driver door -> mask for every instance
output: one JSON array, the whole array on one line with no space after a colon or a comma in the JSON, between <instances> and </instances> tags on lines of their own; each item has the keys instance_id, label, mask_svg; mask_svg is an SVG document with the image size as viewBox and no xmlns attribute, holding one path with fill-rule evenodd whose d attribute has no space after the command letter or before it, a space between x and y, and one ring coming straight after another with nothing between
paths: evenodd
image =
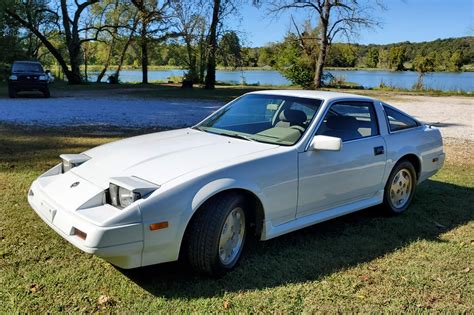
<instances>
[{"instance_id":1,"label":"driver door","mask_svg":"<svg viewBox=\"0 0 474 315\"><path fill-rule=\"evenodd\" d=\"M315 134L337 137L342 139L343 143L341 151L319 151L309 150L298 154L299 181L297 217L304 216L372 197L383 187L382 181L386 163L385 142L380 133L373 102L349 101L333 103Z\"/></svg>"}]
</instances>

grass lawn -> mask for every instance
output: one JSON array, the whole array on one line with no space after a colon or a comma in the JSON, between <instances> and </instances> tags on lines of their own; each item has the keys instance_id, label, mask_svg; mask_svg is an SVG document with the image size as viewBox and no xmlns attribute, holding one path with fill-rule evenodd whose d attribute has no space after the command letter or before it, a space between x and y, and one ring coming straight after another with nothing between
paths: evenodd
<instances>
[{"instance_id":1,"label":"grass lawn","mask_svg":"<svg viewBox=\"0 0 474 315\"><path fill-rule=\"evenodd\" d=\"M86 130L64 131L45 131L40 129L0 126L0 313L25 312L117 312L128 311L133 312L158 311L178 313L183 312L330 312L415 312L422 311L445 312L472 312L474 303L474 181L473 142L463 142L445 146L449 157L443 170L433 178L419 186L413 204L407 213L396 217L383 217L373 208L324 223L265 242L253 242L237 270L218 280L203 278L192 274L184 263L171 263L126 271L117 269L99 258L82 253L60 237L43 223L29 207L26 196L30 183L44 171L58 162L58 154L66 152L80 152L91 147L117 139L119 136L93 135Z\"/></svg>"}]
</instances>

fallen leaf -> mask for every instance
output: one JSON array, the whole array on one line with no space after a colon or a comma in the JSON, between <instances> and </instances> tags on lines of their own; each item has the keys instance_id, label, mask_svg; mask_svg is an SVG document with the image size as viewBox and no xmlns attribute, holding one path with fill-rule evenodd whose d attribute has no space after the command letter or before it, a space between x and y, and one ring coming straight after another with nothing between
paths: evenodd
<instances>
[{"instance_id":1,"label":"fallen leaf","mask_svg":"<svg viewBox=\"0 0 474 315\"><path fill-rule=\"evenodd\" d=\"M113 304L113 300L112 297L105 295L101 295L98 299L98 304L100 305L104 305Z\"/></svg>"},{"instance_id":2,"label":"fallen leaf","mask_svg":"<svg viewBox=\"0 0 474 315\"><path fill-rule=\"evenodd\" d=\"M470 272L471 269L468 267L464 269L463 268L462 272L466 273Z\"/></svg>"},{"instance_id":3,"label":"fallen leaf","mask_svg":"<svg viewBox=\"0 0 474 315\"><path fill-rule=\"evenodd\" d=\"M229 309L231 307L231 303L228 301L224 301L223 305L224 309Z\"/></svg>"},{"instance_id":4,"label":"fallen leaf","mask_svg":"<svg viewBox=\"0 0 474 315\"><path fill-rule=\"evenodd\" d=\"M360 276L360 279L363 281L368 281L369 280L369 276L367 275L364 275Z\"/></svg>"},{"instance_id":5,"label":"fallen leaf","mask_svg":"<svg viewBox=\"0 0 474 315\"><path fill-rule=\"evenodd\" d=\"M31 284L29 289L31 293L35 293L38 292L40 288L38 284L34 283L35 284Z\"/></svg>"}]
</instances>

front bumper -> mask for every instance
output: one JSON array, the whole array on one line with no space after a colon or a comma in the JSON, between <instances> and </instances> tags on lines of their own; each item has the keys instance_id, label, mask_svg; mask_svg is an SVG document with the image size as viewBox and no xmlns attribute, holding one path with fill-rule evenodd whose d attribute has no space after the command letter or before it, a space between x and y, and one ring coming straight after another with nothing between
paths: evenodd
<instances>
[{"instance_id":1,"label":"front bumper","mask_svg":"<svg viewBox=\"0 0 474 315\"><path fill-rule=\"evenodd\" d=\"M104 227L96 225L85 218L80 217L75 211L71 211L64 209L56 203L48 196L44 193L39 183L36 180L32 185L28 198L29 203L38 216L55 231L74 246L87 253L96 255L119 267L128 269L142 266L143 239L143 224L138 223L109 227ZM76 229L86 233L85 240L75 233ZM97 207L96 211L101 211L101 207L109 207L107 205Z\"/></svg>"},{"instance_id":2,"label":"front bumper","mask_svg":"<svg viewBox=\"0 0 474 315\"><path fill-rule=\"evenodd\" d=\"M21 81L15 80L17 81L11 81L11 79L8 83L10 88L12 88L18 91L42 91L48 89L48 82L46 81Z\"/></svg>"}]
</instances>

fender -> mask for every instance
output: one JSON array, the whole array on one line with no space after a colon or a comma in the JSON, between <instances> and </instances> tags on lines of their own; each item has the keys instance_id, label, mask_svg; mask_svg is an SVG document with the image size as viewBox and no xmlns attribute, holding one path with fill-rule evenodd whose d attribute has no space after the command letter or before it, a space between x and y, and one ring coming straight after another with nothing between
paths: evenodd
<instances>
[{"instance_id":1,"label":"fender","mask_svg":"<svg viewBox=\"0 0 474 315\"><path fill-rule=\"evenodd\" d=\"M250 182L239 180L232 178L223 178L212 181L200 188L200 189L195 195L192 201L192 216L202 204L210 198L219 193L226 190L235 189L241 189L246 190L251 192L259 198L262 205L265 209L266 199L263 193L258 185Z\"/></svg>"},{"instance_id":2,"label":"fender","mask_svg":"<svg viewBox=\"0 0 474 315\"><path fill-rule=\"evenodd\" d=\"M414 155L416 156L420 164L420 174L421 174L423 166L422 159L420 155L419 150L414 146L410 145L406 145L401 148L398 148L400 149L392 151L390 149L387 155L387 170L384 175L384 182L383 180L384 185L391 173L393 168L398 161L404 156L409 154Z\"/></svg>"}]
</instances>

